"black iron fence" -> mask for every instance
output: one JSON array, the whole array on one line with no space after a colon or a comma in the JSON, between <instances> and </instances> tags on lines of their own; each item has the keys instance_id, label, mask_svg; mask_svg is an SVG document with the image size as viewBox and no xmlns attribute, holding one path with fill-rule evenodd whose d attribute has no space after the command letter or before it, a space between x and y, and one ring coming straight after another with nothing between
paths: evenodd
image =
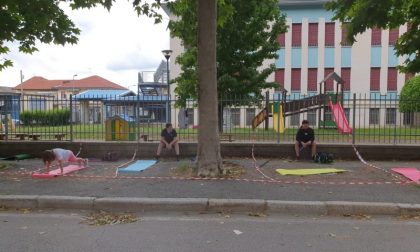
<instances>
[{"instance_id":1,"label":"black iron fence","mask_svg":"<svg viewBox=\"0 0 420 252\"><path fill-rule=\"evenodd\" d=\"M401 102L397 95L331 95L291 96L272 95L263 99L232 97L219 99L220 141L241 142L255 142L292 143L302 120L307 119L315 130L317 141L325 143L343 143L420 144L420 114L410 110L410 103L414 107L419 101L404 101L404 113L400 109ZM179 107L176 100L169 101L166 96L111 96L59 99L55 96L41 95L24 95L22 100L20 95L0 95L0 140L77 141L159 141L161 131L169 120L174 126L182 142L197 142L197 133L199 128L197 102L192 100L186 102L183 107ZM254 118L265 109L266 112L261 114L258 120Z\"/></svg>"}]
</instances>

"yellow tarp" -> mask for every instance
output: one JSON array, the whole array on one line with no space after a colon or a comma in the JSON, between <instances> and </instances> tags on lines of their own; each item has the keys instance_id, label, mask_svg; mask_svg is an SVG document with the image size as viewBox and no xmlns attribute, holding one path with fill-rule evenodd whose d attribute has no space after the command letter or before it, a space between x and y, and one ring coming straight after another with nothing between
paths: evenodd
<instances>
[{"instance_id":1,"label":"yellow tarp","mask_svg":"<svg viewBox=\"0 0 420 252\"><path fill-rule=\"evenodd\" d=\"M276 172L280 173L282 175L299 175L297 176L313 175L319 174L334 173L345 172L346 170L339 169L333 168L319 168L315 169L276 169Z\"/></svg>"}]
</instances>

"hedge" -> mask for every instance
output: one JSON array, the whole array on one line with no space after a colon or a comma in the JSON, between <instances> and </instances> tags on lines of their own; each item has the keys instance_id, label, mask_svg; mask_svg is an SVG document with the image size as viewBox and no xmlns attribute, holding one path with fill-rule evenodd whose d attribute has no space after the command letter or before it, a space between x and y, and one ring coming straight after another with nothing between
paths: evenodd
<instances>
[{"instance_id":1,"label":"hedge","mask_svg":"<svg viewBox=\"0 0 420 252\"><path fill-rule=\"evenodd\" d=\"M56 109L52 110L45 110L27 111L20 113L20 122L26 125L34 125L32 124L41 125L49 125L53 126L64 125L68 125L70 122L70 110L68 109Z\"/></svg>"}]
</instances>

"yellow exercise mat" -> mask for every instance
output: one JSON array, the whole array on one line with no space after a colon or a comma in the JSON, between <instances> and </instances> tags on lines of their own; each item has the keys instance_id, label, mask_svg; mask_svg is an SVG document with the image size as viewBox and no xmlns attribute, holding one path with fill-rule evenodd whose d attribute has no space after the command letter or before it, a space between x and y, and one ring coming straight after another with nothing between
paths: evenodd
<instances>
[{"instance_id":1,"label":"yellow exercise mat","mask_svg":"<svg viewBox=\"0 0 420 252\"><path fill-rule=\"evenodd\" d=\"M310 175L323 174L332 173L336 173L345 172L346 170L339 169L333 168L318 168L316 169L276 169L276 172L280 173L282 175L297 175L301 176Z\"/></svg>"}]
</instances>

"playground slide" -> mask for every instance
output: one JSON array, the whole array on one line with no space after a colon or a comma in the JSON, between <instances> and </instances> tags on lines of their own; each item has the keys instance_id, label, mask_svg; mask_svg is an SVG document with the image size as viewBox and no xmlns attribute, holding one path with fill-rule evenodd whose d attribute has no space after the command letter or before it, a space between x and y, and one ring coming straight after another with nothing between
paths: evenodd
<instances>
[{"instance_id":1,"label":"playground slide","mask_svg":"<svg viewBox=\"0 0 420 252\"><path fill-rule=\"evenodd\" d=\"M346 118L342 107L340 103L338 102L335 104L332 103L331 98L329 101L329 105L333 114L336 125L340 133L345 134L350 134L352 133L352 129L349 125L347 118Z\"/></svg>"}]
</instances>

